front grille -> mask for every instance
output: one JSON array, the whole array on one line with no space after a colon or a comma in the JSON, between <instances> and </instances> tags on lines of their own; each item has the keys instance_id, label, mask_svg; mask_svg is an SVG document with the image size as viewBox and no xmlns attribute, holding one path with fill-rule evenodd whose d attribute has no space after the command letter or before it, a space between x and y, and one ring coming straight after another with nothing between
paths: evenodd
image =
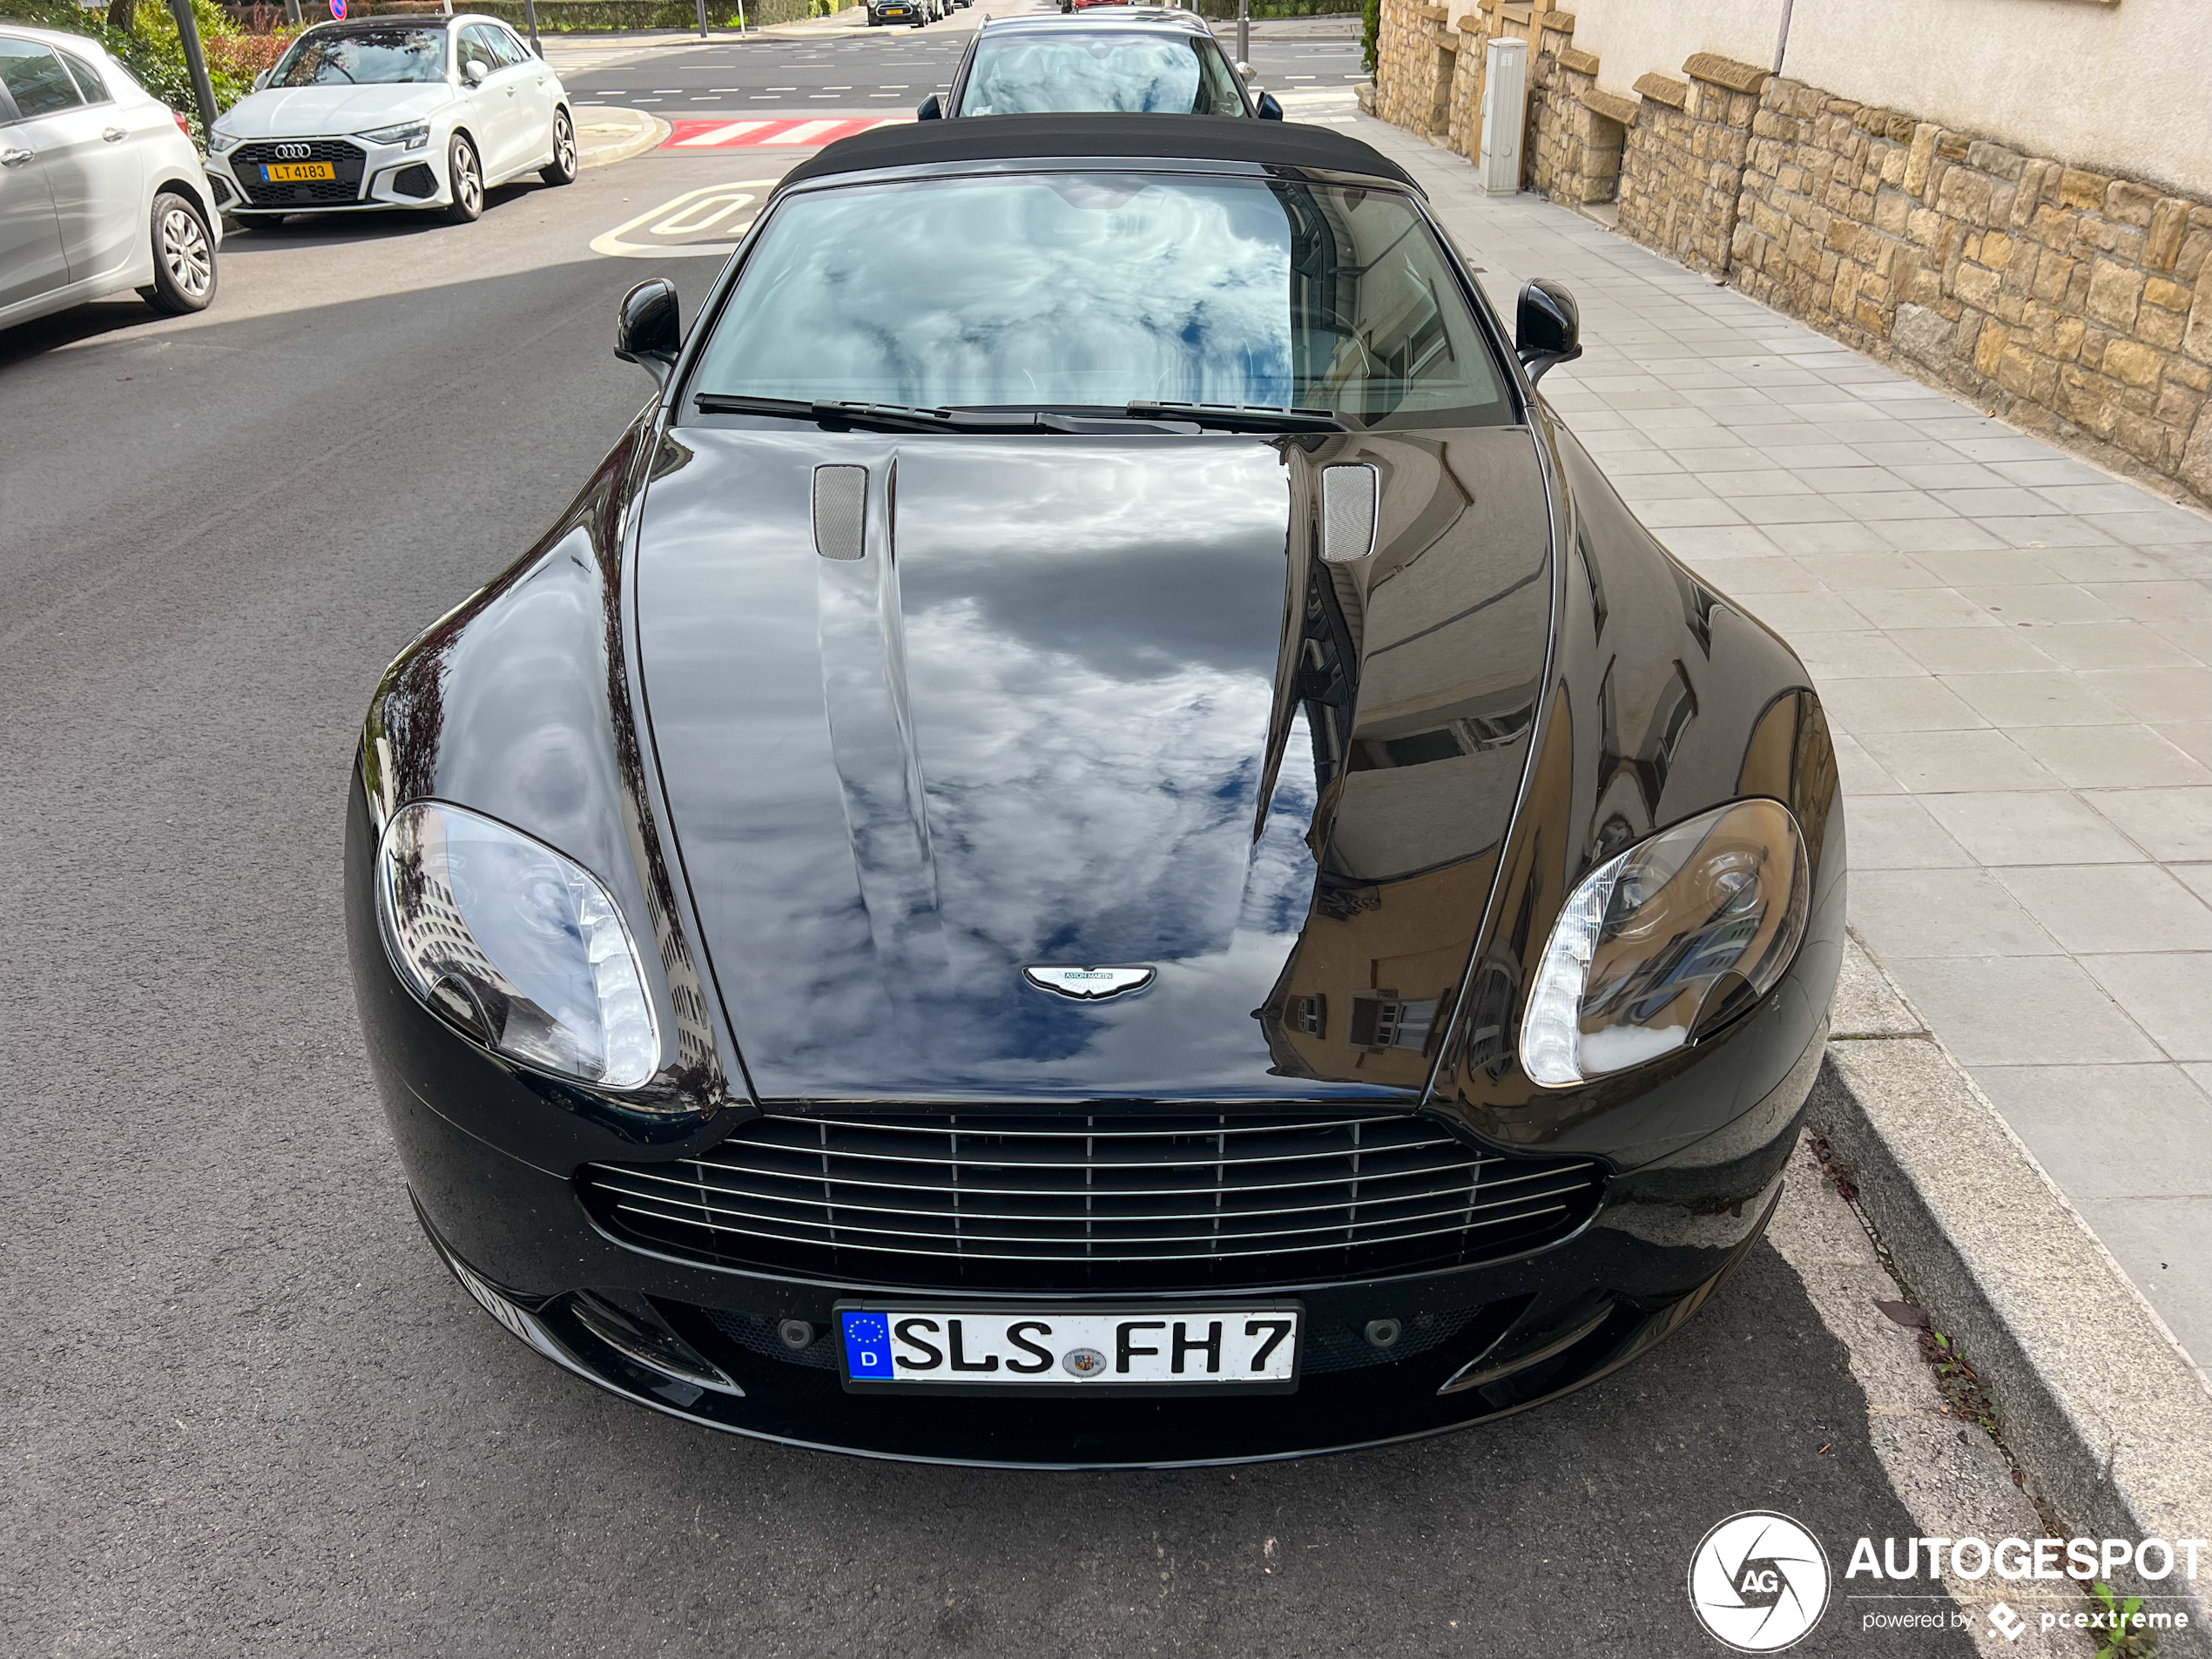
<instances>
[{"instance_id":1,"label":"front grille","mask_svg":"<svg viewBox=\"0 0 2212 1659\"><path fill-rule=\"evenodd\" d=\"M1597 1207L1602 1172L1588 1159L1507 1156L1472 1147L1433 1121L1405 1114L1277 1109L1261 1114L1003 1116L969 1113L900 1116L846 1112L759 1118L704 1155L665 1163L587 1165L578 1177L585 1204L611 1232L658 1251L701 1260L830 1279L941 1287L1189 1289L1364 1278L1453 1265L1521 1252L1574 1231Z\"/></svg>"},{"instance_id":2,"label":"front grille","mask_svg":"<svg viewBox=\"0 0 2212 1659\"><path fill-rule=\"evenodd\" d=\"M354 202L360 199L365 153L352 142L337 139L246 144L236 147L227 158L249 203L256 207L295 206L300 208ZM259 168L263 165L312 160L332 163L335 179L299 183L266 183L260 180ZM277 154L280 148L294 153ZM295 153L304 146L307 155Z\"/></svg>"}]
</instances>

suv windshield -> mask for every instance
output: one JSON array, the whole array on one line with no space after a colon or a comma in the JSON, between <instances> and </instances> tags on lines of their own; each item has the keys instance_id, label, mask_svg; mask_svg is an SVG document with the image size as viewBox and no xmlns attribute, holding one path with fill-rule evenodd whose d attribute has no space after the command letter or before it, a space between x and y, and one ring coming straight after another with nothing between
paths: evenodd
<instances>
[{"instance_id":1,"label":"suv windshield","mask_svg":"<svg viewBox=\"0 0 2212 1659\"><path fill-rule=\"evenodd\" d=\"M924 407L1116 409L1147 401L1325 410L1368 424L1494 424L1514 418L1489 349L1445 256L1408 198L1389 190L1218 176L1087 172L1006 174L833 187L791 196L761 226L690 382L692 394Z\"/></svg>"},{"instance_id":2,"label":"suv windshield","mask_svg":"<svg viewBox=\"0 0 2212 1659\"><path fill-rule=\"evenodd\" d=\"M442 27L385 28L355 30L316 30L300 37L278 63L266 84L269 87L294 87L318 84L361 84L439 81L444 78L446 64L446 31Z\"/></svg>"},{"instance_id":3,"label":"suv windshield","mask_svg":"<svg viewBox=\"0 0 2212 1659\"><path fill-rule=\"evenodd\" d=\"M1243 116L1247 112L1232 72L1216 44L1209 37L1103 30L986 33L979 41L956 115L1067 112L1156 112Z\"/></svg>"}]
</instances>

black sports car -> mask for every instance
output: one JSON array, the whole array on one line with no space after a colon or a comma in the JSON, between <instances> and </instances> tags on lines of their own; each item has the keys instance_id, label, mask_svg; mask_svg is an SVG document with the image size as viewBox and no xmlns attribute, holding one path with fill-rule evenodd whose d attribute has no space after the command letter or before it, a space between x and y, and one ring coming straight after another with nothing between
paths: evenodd
<instances>
[{"instance_id":1,"label":"black sports car","mask_svg":"<svg viewBox=\"0 0 2212 1659\"><path fill-rule=\"evenodd\" d=\"M1342 133L1245 119L1015 117L885 130L828 147L782 181L686 338L664 283L632 291L617 344L663 387L539 544L396 661L371 705L349 805L348 916L361 1020L423 1226L475 1299L543 1354L610 1390L711 1426L849 1452L1007 1465L1150 1465L1277 1457L1415 1436L1513 1411L1604 1375L1683 1322L1753 1242L1771 1207L1822 1049L1843 931L1844 848L1832 748L1806 671L1777 637L1662 551L1533 391L1534 376L1577 350L1572 300L1541 283L1521 297L1517 350L1400 170Z\"/></svg>"}]
</instances>

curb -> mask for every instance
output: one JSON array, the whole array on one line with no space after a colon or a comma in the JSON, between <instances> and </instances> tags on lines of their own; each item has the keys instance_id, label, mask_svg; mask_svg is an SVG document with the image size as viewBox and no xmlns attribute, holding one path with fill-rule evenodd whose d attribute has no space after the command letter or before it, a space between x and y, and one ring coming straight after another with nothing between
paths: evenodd
<instances>
[{"instance_id":1,"label":"curb","mask_svg":"<svg viewBox=\"0 0 2212 1659\"><path fill-rule=\"evenodd\" d=\"M1858 1182L1858 1204L1937 1326L1951 1336L2000 1403L2010 1451L2071 1533L2107 1538L2212 1539L2212 1386L2048 1177L1855 939L1849 944L1833 1011L1831 1042L1809 1105L1809 1123ZM2128 1591L2179 1598L2189 1627L2161 1634L2159 1652L2212 1658L2212 1551L2194 1583L2184 1576L2178 1550L2175 1573L2162 1581L2131 1583Z\"/></svg>"},{"instance_id":2,"label":"curb","mask_svg":"<svg viewBox=\"0 0 2212 1659\"><path fill-rule=\"evenodd\" d=\"M578 118L579 170L589 170L622 162L664 143L672 134L672 127L664 120L644 111L610 106L594 106L588 110L588 118Z\"/></svg>"}]
</instances>

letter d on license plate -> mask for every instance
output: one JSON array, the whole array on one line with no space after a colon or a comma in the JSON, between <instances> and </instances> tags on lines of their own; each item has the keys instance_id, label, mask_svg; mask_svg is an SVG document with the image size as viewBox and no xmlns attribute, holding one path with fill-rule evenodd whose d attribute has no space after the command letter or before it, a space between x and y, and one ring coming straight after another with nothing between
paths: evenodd
<instances>
[{"instance_id":1,"label":"letter d on license plate","mask_svg":"<svg viewBox=\"0 0 2212 1659\"><path fill-rule=\"evenodd\" d=\"M871 1303L839 1305L836 1310L845 1379L853 1392L1023 1389L1077 1393L1122 1389L1283 1393L1296 1388L1302 1348L1302 1309L1296 1304L1245 1303L1225 1307L1015 1308Z\"/></svg>"}]
</instances>

